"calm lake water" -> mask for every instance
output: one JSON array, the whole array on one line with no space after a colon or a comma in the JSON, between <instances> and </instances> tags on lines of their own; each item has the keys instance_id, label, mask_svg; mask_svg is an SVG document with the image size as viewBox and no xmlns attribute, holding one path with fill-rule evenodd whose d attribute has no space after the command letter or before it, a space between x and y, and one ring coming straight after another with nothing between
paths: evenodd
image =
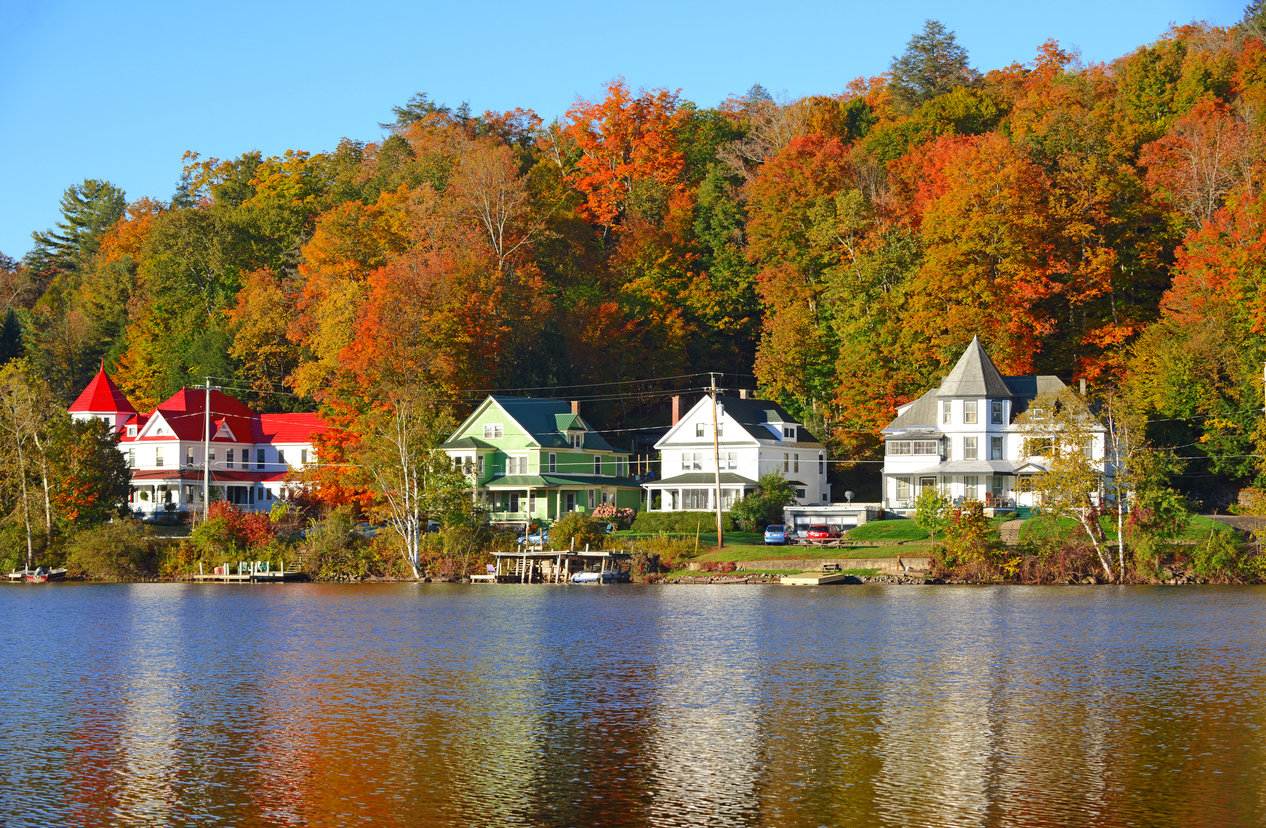
<instances>
[{"instance_id":1,"label":"calm lake water","mask_svg":"<svg viewBox=\"0 0 1266 828\"><path fill-rule=\"evenodd\" d=\"M1266 589L684 586L232 585L91 585L1 586L3 679L0 683L0 825L659 825L666 826L1249 825L1266 823Z\"/></svg>"}]
</instances>

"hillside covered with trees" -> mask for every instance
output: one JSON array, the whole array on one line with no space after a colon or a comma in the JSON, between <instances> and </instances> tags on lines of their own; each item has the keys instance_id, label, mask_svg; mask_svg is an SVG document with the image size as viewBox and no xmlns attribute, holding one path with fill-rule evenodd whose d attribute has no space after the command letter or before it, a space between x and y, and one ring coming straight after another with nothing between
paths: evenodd
<instances>
[{"instance_id":1,"label":"hillside covered with trees","mask_svg":"<svg viewBox=\"0 0 1266 828\"><path fill-rule=\"evenodd\" d=\"M20 357L66 402L81 390L102 361L140 410L208 376L265 412L321 407L336 425L322 459L334 461L358 439L358 424L402 388L419 386L458 415L486 391L594 398L586 412L612 429L662 425L669 388L701 386L695 371L725 372L727 387L757 387L820 432L843 461L878 460L877 430L945 373L975 334L1005 374L1048 373L1119 391L1148 420L1151 439L1180 458L1172 480L1186 492L1266 480L1261 378L1266 336L1266 15L1254 5L1235 28L1186 25L1108 64L1085 65L1051 41L1021 64L979 70L943 25L930 20L881 76L857 79L837 94L782 101L760 87L707 108L665 89L635 90L621 78L549 122L529 110L478 113L416 95L393 112L379 142L224 159L189 156L173 196L132 198L106 181L87 180L65 191L59 226L34 234L35 248L21 261L0 257L0 358ZM876 466L843 467L843 482L874 478Z\"/></svg>"}]
</instances>

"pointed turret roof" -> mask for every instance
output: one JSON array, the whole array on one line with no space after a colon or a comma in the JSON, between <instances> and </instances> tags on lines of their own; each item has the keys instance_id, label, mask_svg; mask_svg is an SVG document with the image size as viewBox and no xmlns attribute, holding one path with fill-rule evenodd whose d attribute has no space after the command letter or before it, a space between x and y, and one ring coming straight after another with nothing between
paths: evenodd
<instances>
[{"instance_id":1,"label":"pointed turret roof","mask_svg":"<svg viewBox=\"0 0 1266 828\"><path fill-rule=\"evenodd\" d=\"M1013 397L1011 390L979 341L975 336L951 372L941 384L936 396L940 398L982 397L1000 399Z\"/></svg>"},{"instance_id":2,"label":"pointed turret roof","mask_svg":"<svg viewBox=\"0 0 1266 828\"><path fill-rule=\"evenodd\" d=\"M127 413L135 415L137 413L124 394L105 372L103 359L99 372L69 408L68 412L97 413Z\"/></svg>"}]
</instances>

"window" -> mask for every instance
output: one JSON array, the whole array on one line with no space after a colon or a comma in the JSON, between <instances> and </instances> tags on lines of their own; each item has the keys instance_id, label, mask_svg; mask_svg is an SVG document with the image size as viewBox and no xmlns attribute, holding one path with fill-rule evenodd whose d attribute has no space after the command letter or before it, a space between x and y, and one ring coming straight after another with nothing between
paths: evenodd
<instances>
[{"instance_id":1,"label":"window","mask_svg":"<svg viewBox=\"0 0 1266 828\"><path fill-rule=\"evenodd\" d=\"M918 455L939 455L939 450L938 441L931 440L925 441L914 441L913 446L913 454Z\"/></svg>"},{"instance_id":2,"label":"window","mask_svg":"<svg viewBox=\"0 0 1266 828\"><path fill-rule=\"evenodd\" d=\"M135 437L137 433L137 427L134 425L127 425L127 436L131 437Z\"/></svg>"},{"instance_id":3,"label":"window","mask_svg":"<svg viewBox=\"0 0 1266 828\"><path fill-rule=\"evenodd\" d=\"M226 452L226 460L227 468L234 468L234 458L235 450L230 448Z\"/></svg>"},{"instance_id":4,"label":"window","mask_svg":"<svg viewBox=\"0 0 1266 828\"><path fill-rule=\"evenodd\" d=\"M978 476L964 476L964 496L966 500L971 501L978 500Z\"/></svg>"},{"instance_id":5,"label":"window","mask_svg":"<svg viewBox=\"0 0 1266 828\"><path fill-rule=\"evenodd\" d=\"M508 500L509 501L508 508L508 512L518 512L520 504L520 495L517 493L509 493Z\"/></svg>"},{"instance_id":6,"label":"window","mask_svg":"<svg viewBox=\"0 0 1266 828\"><path fill-rule=\"evenodd\" d=\"M588 489L588 506L590 510L594 509L596 506L596 493L594 489Z\"/></svg>"},{"instance_id":7,"label":"window","mask_svg":"<svg viewBox=\"0 0 1266 828\"><path fill-rule=\"evenodd\" d=\"M155 465L158 467L162 467L164 464L163 451L161 447L155 448Z\"/></svg>"},{"instance_id":8,"label":"window","mask_svg":"<svg viewBox=\"0 0 1266 828\"><path fill-rule=\"evenodd\" d=\"M705 429L705 425L702 423L696 423L695 434L697 438L702 438L706 436Z\"/></svg>"},{"instance_id":9,"label":"window","mask_svg":"<svg viewBox=\"0 0 1266 828\"><path fill-rule=\"evenodd\" d=\"M798 453L793 455L793 473L799 473L799 457ZM803 495L800 496L803 497Z\"/></svg>"},{"instance_id":10,"label":"window","mask_svg":"<svg viewBox=\"0 0 1266 828\"><path fill-rule=\"evenodd\" d=\"M128 468L136 468L136 450L133 448L128 448Z\"/></svg>"},{"instance_id":11,"label":"window","mask_svg":"<svg viewBox=\"0 0 1266 828\"><path fill-rule=\"evenodd\" d=\"M806 498L806 489L802 488L796 488L795 493L797 498L802 500Z\"/></svg>"},{"instance_id":12,"label":"window","mask_svg":"<svg viewBox=\"0 0 1266 828\"><path fill-rule=\"evenodd\" d=\"M618 456L615 463L616 468L615 473L617 477L622 477L626 476L626 459Z\"/></svg>"},{"instance_id":13,"label":"window","mask_svg":"<svg viewBox=\"0 0 1266 828\"><path fill-rule=\"evenodd\" d=\"M945 460L948 461L953 459L953 451L952 453L953 442L952 438L946 437L944 441Z\"/></svg>"},{"instance_id":14,"label":"window","mask_svg":"<svg viewBox=\"0 0 1266 828\"><path fill-rule=\"evenodd\" d=\"M484 475L485 463L485 456L481 454L477 456L477 473L480 478Z\"/></svg>"},{"instance_id":15,"label":"window","mask_svg":"<svg viewBox=\"0 0 1266 828\"><path fill-rule=\"evenodd\" d=\"M306 466L308 462L308 449L300 449L300 458L301 466Z\"/></svg>"},{"instance_id":16,"label":"window","mask_svg":"<svg viewBox=\"0 0 1266 828\"><path fill-rule=\"evenodd\" d=\"M709 489L686 489L682 491L682 499L681 508L686 510L693 509L707 509L708 505Z\"/></svg>"},{"instance_id":17,"label":"window","mask_svg":"<svg viewBox=\"0 0 1266 828\"><path fill-rule=\"evenodd\" d=\"M278 449L278 461L281 465L286 463L284 452L284 449ZM214 459L214 454L212 454L212 459Z\"/></svg>"},{"instance_id":18,"label":"window","mask_svg":"<svg viewBox=\"0 0 1266 828\"><path fill-rule=\"evenodd\" d=\"M963 460L978 460L977 447L977 437L963 437L964 453Z\"/></svg>"},{"instance_id":19,"label":"window","mask_svg":"<svg viewBox=\"0 0 1266 828\"><path fill-rule=\"evenodd\" d=\"M1024 444L1025 452L1027 456L1051 457L1054 442L1049 438L1026 438Z\"/></svg>"},{"instance_id":20,"label":"window","mask_svg":"<svg viewBox=\"0 0 1266 828\"><path fill-rule=\"evenodd\" d=\"M483 433L484 439L499 439L503 437L503 424L485 424L483 427Z\"/></svg>"},{"instance_id":21,"label":"window","mask_svg":"<svg viewBox=\"0 0 1266 828\"><path fill-rule=\"evenodd\" d=\"M716 434L718 438L723 437L723 429L724 425L722 421L718 420L716 427Z\"/></svg>"},{"instance_id":22,"label":"window","mask_svg":"<svg viewBox=\"0 0 1266 828\"><path fill-rule=\"evenodd\" d=\"M1092 437L1087 439L1083 447L1083 451L1084 457L1088 460L1094 460L1094 439Z\"/></svg>"},{"instance_id":23,"label":"window","mask_svg":"<svg viewBox=\"0 0 1266 828\"><path fill-rule=\"evenodd\" d=\"M825 475L825 461L824 454L820 453L818 460L819 462L819 475Z\"/></svg>"},{"instance_id":24,"label":"window","mask_svg":"<svg viewBox=\"0 0 1266 828\"><path fill-rule=\"evenodd\" d=\"M1003 460L1003 437L999 436L991 437L990 460Z\"/></svg>"},{"instance_id":25,"label":"window","mask_svg":"<svg viewBox=\"0 0 1266 828\"><path fill-rule=\"evenodd\" d=\"M583 434L575 433L569 435L569 442L572 448L577 449L581 448L583 445Z\"/></svg>"},{"instance_id":26,"label":"window","mask_svg":"<svg viewBox=\"0 0 1266 828\"><path fill-rule=\"evenodd\" d=\"M507 458L506 475L528 474L528 461L527 457L516 457L512 456Z\"/></svg>"},{"instance_id":27,"label":"window","mask_svg":"<svg viewBox=\"0 0 1266 828\"><path fill-rule=\"evenodd\" d=\"M943 423L948 424L951 422L951 418L952 404L950 400L946 400L942 402L943 412Z\"/></svg>"},{"instance_id":28,"label":"window","mask_svg":"<svg viewBox=\"0 0 1266 828\"><path fill-rule=\"evenodd\" d=\"M964 401L964 415L963 422L967 424L973 424L977 422L977 401L974 400Z\"/></svg>"},{"instance_id":29,"label":"window","mask_svg":"<svg viewBox=\"0 0 1266 828\"><path fill-rule=\"evenodd\" d=\"M991 401L991 424L1003 424L1003 401Z\"/></svg>"},{"instance_id":30,"label":"window","mask_svg":"<svg viewBox=\"0 0 1266 828\"><path fill-rule=\"evenodd\" d=\"M594 471L592 472L596 475L602 475L602 462L600 456L595 456L593 459Z\"/></svg>"},{"instance_id":31,"label":"window","mask_svg":"<svg viewBox=\"0 0 1266 828\"><path fill-rule=\"evenodd\" d=\"M738 466L738 452L727 452L725 456L725 468L729 470L737 470Z\"/></svg>"},{"instance_id":32,"label":"window","mask_svg":"<svg viewBox=\"0 0 1266 828\"><path fill-rule=\"evenodd\" d=\"M790 468L790 462L788 453L784 453L783 468L784 473L789 472Z\"/></svg>"},{"instance_id":33,"label":"window","mask_svg":"<svg viewBox=\"0 0 1266 828\"><path fill-rule=\"evenodd\" d=\"M192 446L188 446L186 449L186 455L185 462L187 466L192 466L194 463L194 451Z\"/></svg>"},{"instance_id":34,"label":"window","mask_svg":"<svg viewBox=\"0 0 1266 828\"><path fill-rule=\"evenodd\" d=\"M549 473L557 473L557 453L548 453L548 469Z\"/></svg>"},{"instance_id":35,"label":"window","mask_svg":"<svg viewBox=\"0 0 1266 828\"><path fill-rule=\"evenodd\" d=\"M257 470L263 470L265 467L265 450L261 448L256 450L256 464Z\"/></svg>"},{"instance_id":36,"label":"window","mask_svg":"<svg viewBox=\"0 0 1266 828\"><path fill-rule=\"evenodd\" d=\"M685 451L682 455L682 470L702 470L702 453L698 452L691 453Z\"/></svg>"},{"instance_id":37,"label":"window","mask_svg":"<svg viewBox=\"0 0 1266 828\"><path fill-rule=\"evenodd\" d=\"M796 428L792 426L782 426L783 439L795 441L796 437Z\"/></svg>"},{"instance_id":38,"label":"window","mask_svg":"<svg viewBox=\"0 0 1266 828\"><path fill-rule=\"evenodd\" d=\"M535 514L537 509L536 498L536 492L529 492L527 503L527 512L530 514Z\"/></svg>"},{"instance_id":39,"label":"window","mask_svg":"<svg viewBox=\"0 0 1266 828\"><path fill-rule=\"evenodd\" d=\"M1000 500L1003 492L1003 479L1001 475L995 475L991 477L991 489L995 498Z\"/></svg>"},{"instance_id":40,"label":"window","mask_svg":"<svg viewBox=\"0 0 1266 828\"><path fill-rule=\"evenodd\" d=\"M208 463L214 464L216 457L216 448L208 448Z\"/></svg>"},{"instance_id":41,"label":"window","mask_svg":"<svg viewBox=\"0 0 1266 828\"><path fill-rule=\"evenodd\" d=\"M911 477L898 477L896 480L896 496L897 500L904 501L909 500L911 487Z\"/></svg>"},{"instance_id":42,"label":"window","mask_svg":"<svg viewBox=\"0 0 1266 828\"><path fill-rule=\"evenodd\" d=\"M909 455L911 452L911 443L907 441L887 442L887 454L892 455Z\"/></svg>"},{"instance_id":43,"label":"window","mask_svg":"<svg viewBox=\"0 0 1266 828\"><path fill-rule=\"evenodd\" d=\"M1020 475L1017 479L1017 490L1021 492L1029 492L1033 491L1033 475Z\"/></svg>"}]
</instances>

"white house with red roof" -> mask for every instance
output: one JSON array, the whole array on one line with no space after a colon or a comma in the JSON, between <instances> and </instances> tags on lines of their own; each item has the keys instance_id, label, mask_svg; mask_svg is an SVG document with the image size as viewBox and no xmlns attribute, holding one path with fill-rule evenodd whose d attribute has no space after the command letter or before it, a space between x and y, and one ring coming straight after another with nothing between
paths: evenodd
<instances>
[{"instance_id":1,"label":"white house with red roof","mask_svg":"<svg viewBox=\"0 0 1266 828\"><path fill-rule=\"evenodd\" d=\"M202 389L182 389L147 415L140 415L105 372L104 365L68 411L75 420L102 419L114 430L133 474L129 507L146 515L202 509L204 478L209 470L211 498L228 500L248 511L268 511L276 500L284 498L288 472L317 462L311 439L327 428L318 415L310 413L258 414L236 399L217 390L209 391L210 408L207 412L208 392Z\"/></svg>"}]
</instances>

